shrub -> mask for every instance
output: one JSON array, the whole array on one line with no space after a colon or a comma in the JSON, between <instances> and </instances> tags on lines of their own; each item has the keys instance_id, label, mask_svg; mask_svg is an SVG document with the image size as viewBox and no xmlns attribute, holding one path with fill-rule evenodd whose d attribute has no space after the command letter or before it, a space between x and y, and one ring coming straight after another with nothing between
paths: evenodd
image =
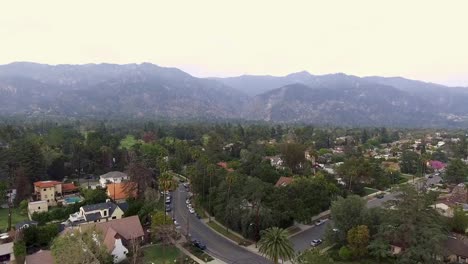
<instances>
[{"instance_id":1,"label":"shrub","mask_svg":"<svg viewBox=\"0 0 468 264\"><path fill-rule=\"evenodd\" d=\"M342 246L339 251L339 255L341 259L346 261L351 259L352 258L352 254L351 250L347 247L346 246Z\"/></svg>"}]
</instances>

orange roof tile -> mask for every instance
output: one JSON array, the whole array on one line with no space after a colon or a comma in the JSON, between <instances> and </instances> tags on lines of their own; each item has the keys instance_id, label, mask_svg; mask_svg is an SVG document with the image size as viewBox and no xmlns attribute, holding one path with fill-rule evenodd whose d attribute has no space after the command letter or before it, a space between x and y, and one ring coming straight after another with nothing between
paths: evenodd
<instances>
[{"instance_id":1,"label":"orange roof tile","mask_svg":"<svg viewBox=\"0 0 468 264\"><path fill-rule=\"evenodd\" d=\"M73 191L78 189L79 188L72 183L65 183L63 184L62 185L62 192L68 192Z\"/></svg>"},{"instance_id":2,"label":"orange roof tile","mask_svg":"<svg viewBox=\"0 0 468 264\"><path fill-rule=\"evenodd\" d=\"M120 200L129 198L134 197L136 197L137 193L136 186L137 188L137 183L131 182L124 182L122 183L115 183L107 184L107 193L109 198L116 200ZM125 185L131 185L127 187Z\"/></svg>"},{"instance_id":3,"label":"orange roof tile","mask_svg":"<svg viewBox=\"0 0 468 264\"><path fill-rule=\"evenodd\" d=\"M34 185L36 187L42 188L46 188L53 187L53 186L61 184L61 182L55 181L37 181L39 182L35 182Z\"/></svg>"}]
</instances>

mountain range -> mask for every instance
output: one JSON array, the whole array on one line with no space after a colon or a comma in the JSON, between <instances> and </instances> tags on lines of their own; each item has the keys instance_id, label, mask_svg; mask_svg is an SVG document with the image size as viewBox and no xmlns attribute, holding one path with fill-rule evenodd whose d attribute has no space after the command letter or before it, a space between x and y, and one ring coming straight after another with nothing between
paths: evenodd
<instances>
[{"instance_id":1,"label":"mountain range","mask_svg":"<svg viewBox=\"0 0 468 264\"><path fill-rule=\"evenodd\" d=\"M282 77L246 75L226 78L197 78L176 68L167 68L148 63L119 65L115 64L51 65L23 62L17 62L0 66L0 115L89 117L174 118L229 119L260 120L275 122L292 122L354 126L444 127L466 127L468 123L468 88L452 87L395 77L360 77L343 74L313 75L305 71L291 74Z\"/></svg>"}]
</instances>

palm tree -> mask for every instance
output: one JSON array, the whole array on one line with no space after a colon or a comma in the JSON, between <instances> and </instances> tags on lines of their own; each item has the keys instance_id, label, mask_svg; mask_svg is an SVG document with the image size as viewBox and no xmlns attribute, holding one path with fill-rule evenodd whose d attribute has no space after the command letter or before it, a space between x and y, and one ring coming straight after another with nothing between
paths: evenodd
<instances>
[{"instance_id":1,"label":"palm tree","mask_svg":"<svg viewBox=\"0 0 468 264\"><path fill-rule=\"evenodd\" d=\"M166 171L165 171L160 175L159 180L159 188L163 190L163 202L165 205L166 199L166 192L174 187L174 180L172 174ZM163 259L165 255L165 244L163 240ZM164 212L164 227L166 224L166 212Z\"/></svg>"},{"instance_id":2,"label":"palm tree","mask_svg":"<svg viewBox=\"0 0 468 264\"><path fill-rule=\"evenodd\" d=\"M259 242L259 252L270 259L276 264L279 264L279 259L286 260L291 260L294 256L294 250L291 241L289 240L287 231L281 228L276 227L272 227L262 231L262 236Z\"/></svg>"}]
</instances>

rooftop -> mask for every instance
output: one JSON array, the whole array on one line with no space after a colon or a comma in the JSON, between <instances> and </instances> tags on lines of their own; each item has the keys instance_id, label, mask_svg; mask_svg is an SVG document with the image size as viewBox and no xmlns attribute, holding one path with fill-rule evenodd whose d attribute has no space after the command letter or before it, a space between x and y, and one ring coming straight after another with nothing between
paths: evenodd
<instances>
[{"instance_id":1,"label":"rooftop","mask_svg":"<svg viewBox=\"0 0 468 264\"><path fill-rule=\"evenodd\" d=\"M101 175L100 174L100 178L104 179L113 178L126 178L128 177L127 174L124 173L119 171L112 171L105 174Z\"/></svg>"},{"instance_id":2,"label":"rooftop","mask_svg":"<svg viewBox=\"0 0 468 264\"><path fill-rule=\"evenodd\" d=\"M125 199L132 197L136 197L137 195L136 191L137 184L133 182L125 182L121 183L115 183L107 184L107 191L109 198L116 200L120 200Z\"/></svg>"},{"instance_id":3,"label":"rooftop","mask_svg":"<svg viewBox=\"0 0 468 264\"><path fill-rule=\"evenodd\" d=\"M34 182L34 186L40 188L47 188L54 187L56 185L62 184L61 182L55 181L37 181L39 182Z\"/></svg>"},{"instance_id":4,"label":"rooftop","mask_svg":"<svg viewBox=\"0 0 468 264\"><path fill-rule=\"evenodd\" d=\"M293 182L293 178L291 177L282 177L284 176L280 177L278 181L276 182L275 187L286 186L292 183Z\"/></svg>"},{"instance_id":5,"label":"rooftop","mask_svg":"<svg viewBox=\"0 0 468 264\"><path fill-rule=\"evenodd\" d=\"M52 257L51 251L47 250L41 250L31 255L27 255L26 258L26 263L29 264L53 264L54 262L53 255Z\"/></svg>"}]
</instances>

